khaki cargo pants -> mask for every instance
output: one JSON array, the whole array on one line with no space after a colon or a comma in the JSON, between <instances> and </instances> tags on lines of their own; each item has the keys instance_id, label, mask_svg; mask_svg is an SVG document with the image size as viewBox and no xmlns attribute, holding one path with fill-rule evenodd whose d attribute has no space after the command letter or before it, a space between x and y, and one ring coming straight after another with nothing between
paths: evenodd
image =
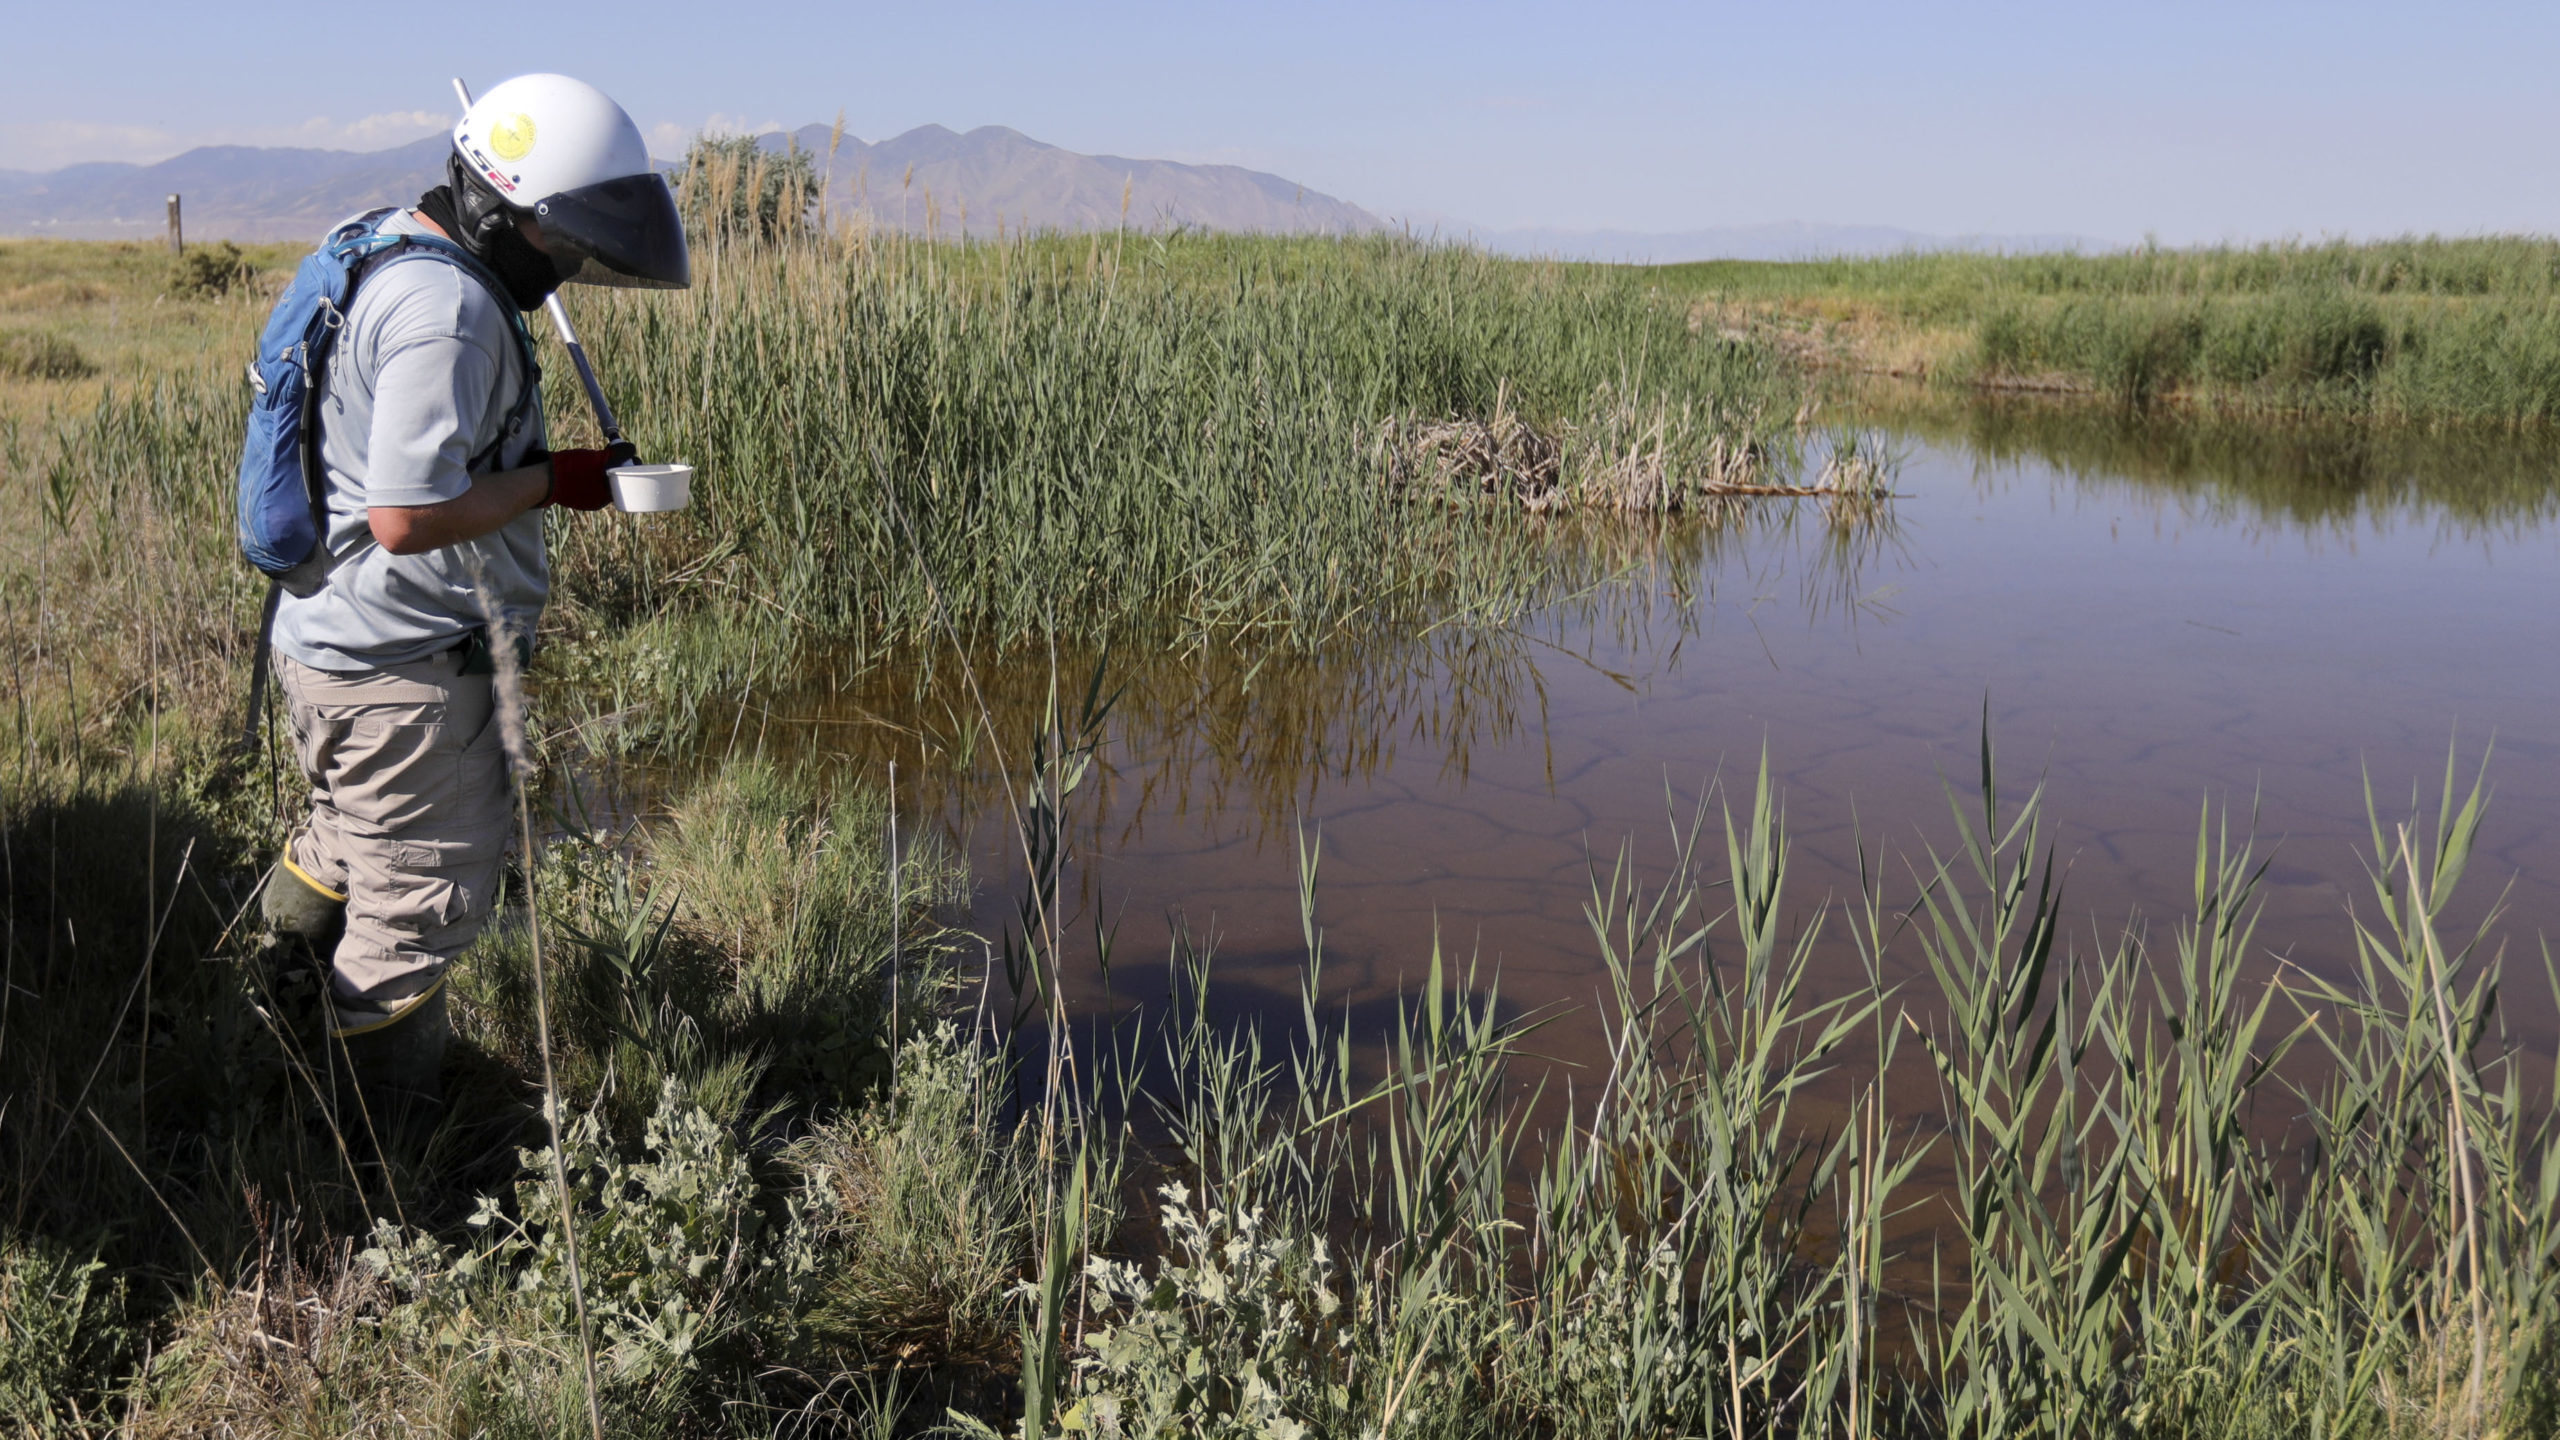
<instances>
[{"instance_id":1,"label":"khaki cargo pants","mask_svg":"<svg viewBox=\"0 0 2560 1440\"><path fill-rule=\"evenodd\" d=\"M346 926L332 965L336 1028L342 1035L379 1027L435 993L451 961L476 938L493 904L512 814L501 730L495 718L493 675L463 675L459 649L421 661L356 673L317 671L279 654L274 669L288 708L300 765L311 789L311 815L286 845L286 861L316 887L346 900Z\"/></svg>"}]
</instances>

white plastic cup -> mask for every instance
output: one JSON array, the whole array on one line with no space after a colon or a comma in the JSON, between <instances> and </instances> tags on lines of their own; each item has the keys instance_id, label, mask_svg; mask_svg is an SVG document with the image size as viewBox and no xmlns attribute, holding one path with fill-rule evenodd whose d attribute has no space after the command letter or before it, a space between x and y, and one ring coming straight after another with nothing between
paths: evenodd
<instances>
[{"instance_id":1,"label":"white plastic cup","mask_svg":"<svg viewBox=\"0 0 2560 1440\"><path fill-rule=\"evenodd\" d=\"M655 513L681 510L688 506L693 467L680 462L621 466L608 471L615 508L628 513Z\"/></svg>"}]
</instances>

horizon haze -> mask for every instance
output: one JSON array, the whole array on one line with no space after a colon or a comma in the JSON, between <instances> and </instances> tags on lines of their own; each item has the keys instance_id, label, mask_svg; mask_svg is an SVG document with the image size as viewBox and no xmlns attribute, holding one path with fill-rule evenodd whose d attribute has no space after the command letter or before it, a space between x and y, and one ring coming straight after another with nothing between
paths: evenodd
<instances>
[{"instance_id":1,"label":"horizon haze","mask_svg":"<svg viewBox=\"0 0 2560 1440\"><path fill-rule=\"evenodd\" d=\"M1233 167L1078 154L997 125L962 134L931 124L873 143L814 124L757 137L769 151L794 145L819 157L830 212L896 228L987 236L1022 229L1074 231L1185 226L1222 231L1348 234L1406 228L1512 255L1622 262L1806 258L1916 250L2101 250L2112 242L2077 235L1939 236L1894 227L1795 221L1658 234L1533 228L1492 230L1458 221L1393 222L1284 177ZM166 194L186 196L186 234L200 240L301 240L370 205L403 200L440 180L445 145L439 132L383 151L357 152L301 147L201 146L152 165L96 161L37 173L0 170L0 236L105 239L155 238L164 231Z\"/></svg>"},{"instance_id":2,"label":"horizon haze","mask_svg":"<svg viewBox=\"0 0 2560 1440\"><path fill-rule=\"evenodd\" d=\"M87 161L155 162L204 144L293 145L371 152L434 133L451 117L450 74L481 86L530 69L576 72L618 96L664 154L705 129L747 133L844 119L862 137L1001 124L1078 155L1146 157L1274 174L1392 222L1445 231L1673 234L1823 220L1945 236L2090 236L2121 243L2560 231L2560 91L2546 71L2560 44L2560 8L2478 0L2416 11L2370 3L2166 3L2139 11L1984 4L1905 8L1864 0L1796 7L1305 4L1285 12L1113 3L1069 12L987 5L811 9L714 27L664 0L630 0L609 28L569 11L512 12L498 41L483 27L421 26L408 12L353 11L320 28L265 0L222 11L144 0L109 45L77 10L36 8L12 26L26 65L0 100L0 170L41 171Z\"/></svg>"}]
</instances>

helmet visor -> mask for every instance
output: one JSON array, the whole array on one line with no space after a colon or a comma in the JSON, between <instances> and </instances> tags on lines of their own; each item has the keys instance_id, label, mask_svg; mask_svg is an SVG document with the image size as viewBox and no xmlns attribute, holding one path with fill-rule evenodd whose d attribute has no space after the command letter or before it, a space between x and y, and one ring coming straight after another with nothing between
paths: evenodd
<instances>
[{"instance_id":1,"label":"helmet visor","mask_svg":"<svg viewBox=\"0 0 2560 1440\"><path fill-rule=\"evenodd\" d=\"M534 204L534 215L546 247L563 261L562 267L576 283L645 288L685 288L690 280L688 251L675 199L663 176L654 172L618 178L554 194ZM580 260L573 270L565 261Z\"/></svg>"}]
</instances>

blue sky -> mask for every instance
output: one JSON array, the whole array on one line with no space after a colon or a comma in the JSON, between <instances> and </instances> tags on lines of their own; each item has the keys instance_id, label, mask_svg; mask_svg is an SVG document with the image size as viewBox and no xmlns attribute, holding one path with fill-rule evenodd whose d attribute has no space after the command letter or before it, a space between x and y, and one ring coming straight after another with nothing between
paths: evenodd
<instances>
[{"instance_id":1,"label":"blue sky","mask_svg":"<svg viewBox=\"0 0 2560 1440\"><path fill-rule=\"evenodd\" d=\"M638 0L620 6L167 4L130 0L107 11L17 3L6 20L11 83L0 89L0 168L41 169L86 159L152 160L207 141L380 148L450 121L450 73L481 84L534 68L581 74L618 96L666 153L694 130L846 119L852 133L875 140L919 124L1003 124L1075 150L1249 164L1397 217L1441 223L1662 231L1785 220L1885 224L1941 233L2074 233L2127 242L2560 228L2560 3L1884 4L1443 4L722 6Z\"/></svg>"}]
</instances>

